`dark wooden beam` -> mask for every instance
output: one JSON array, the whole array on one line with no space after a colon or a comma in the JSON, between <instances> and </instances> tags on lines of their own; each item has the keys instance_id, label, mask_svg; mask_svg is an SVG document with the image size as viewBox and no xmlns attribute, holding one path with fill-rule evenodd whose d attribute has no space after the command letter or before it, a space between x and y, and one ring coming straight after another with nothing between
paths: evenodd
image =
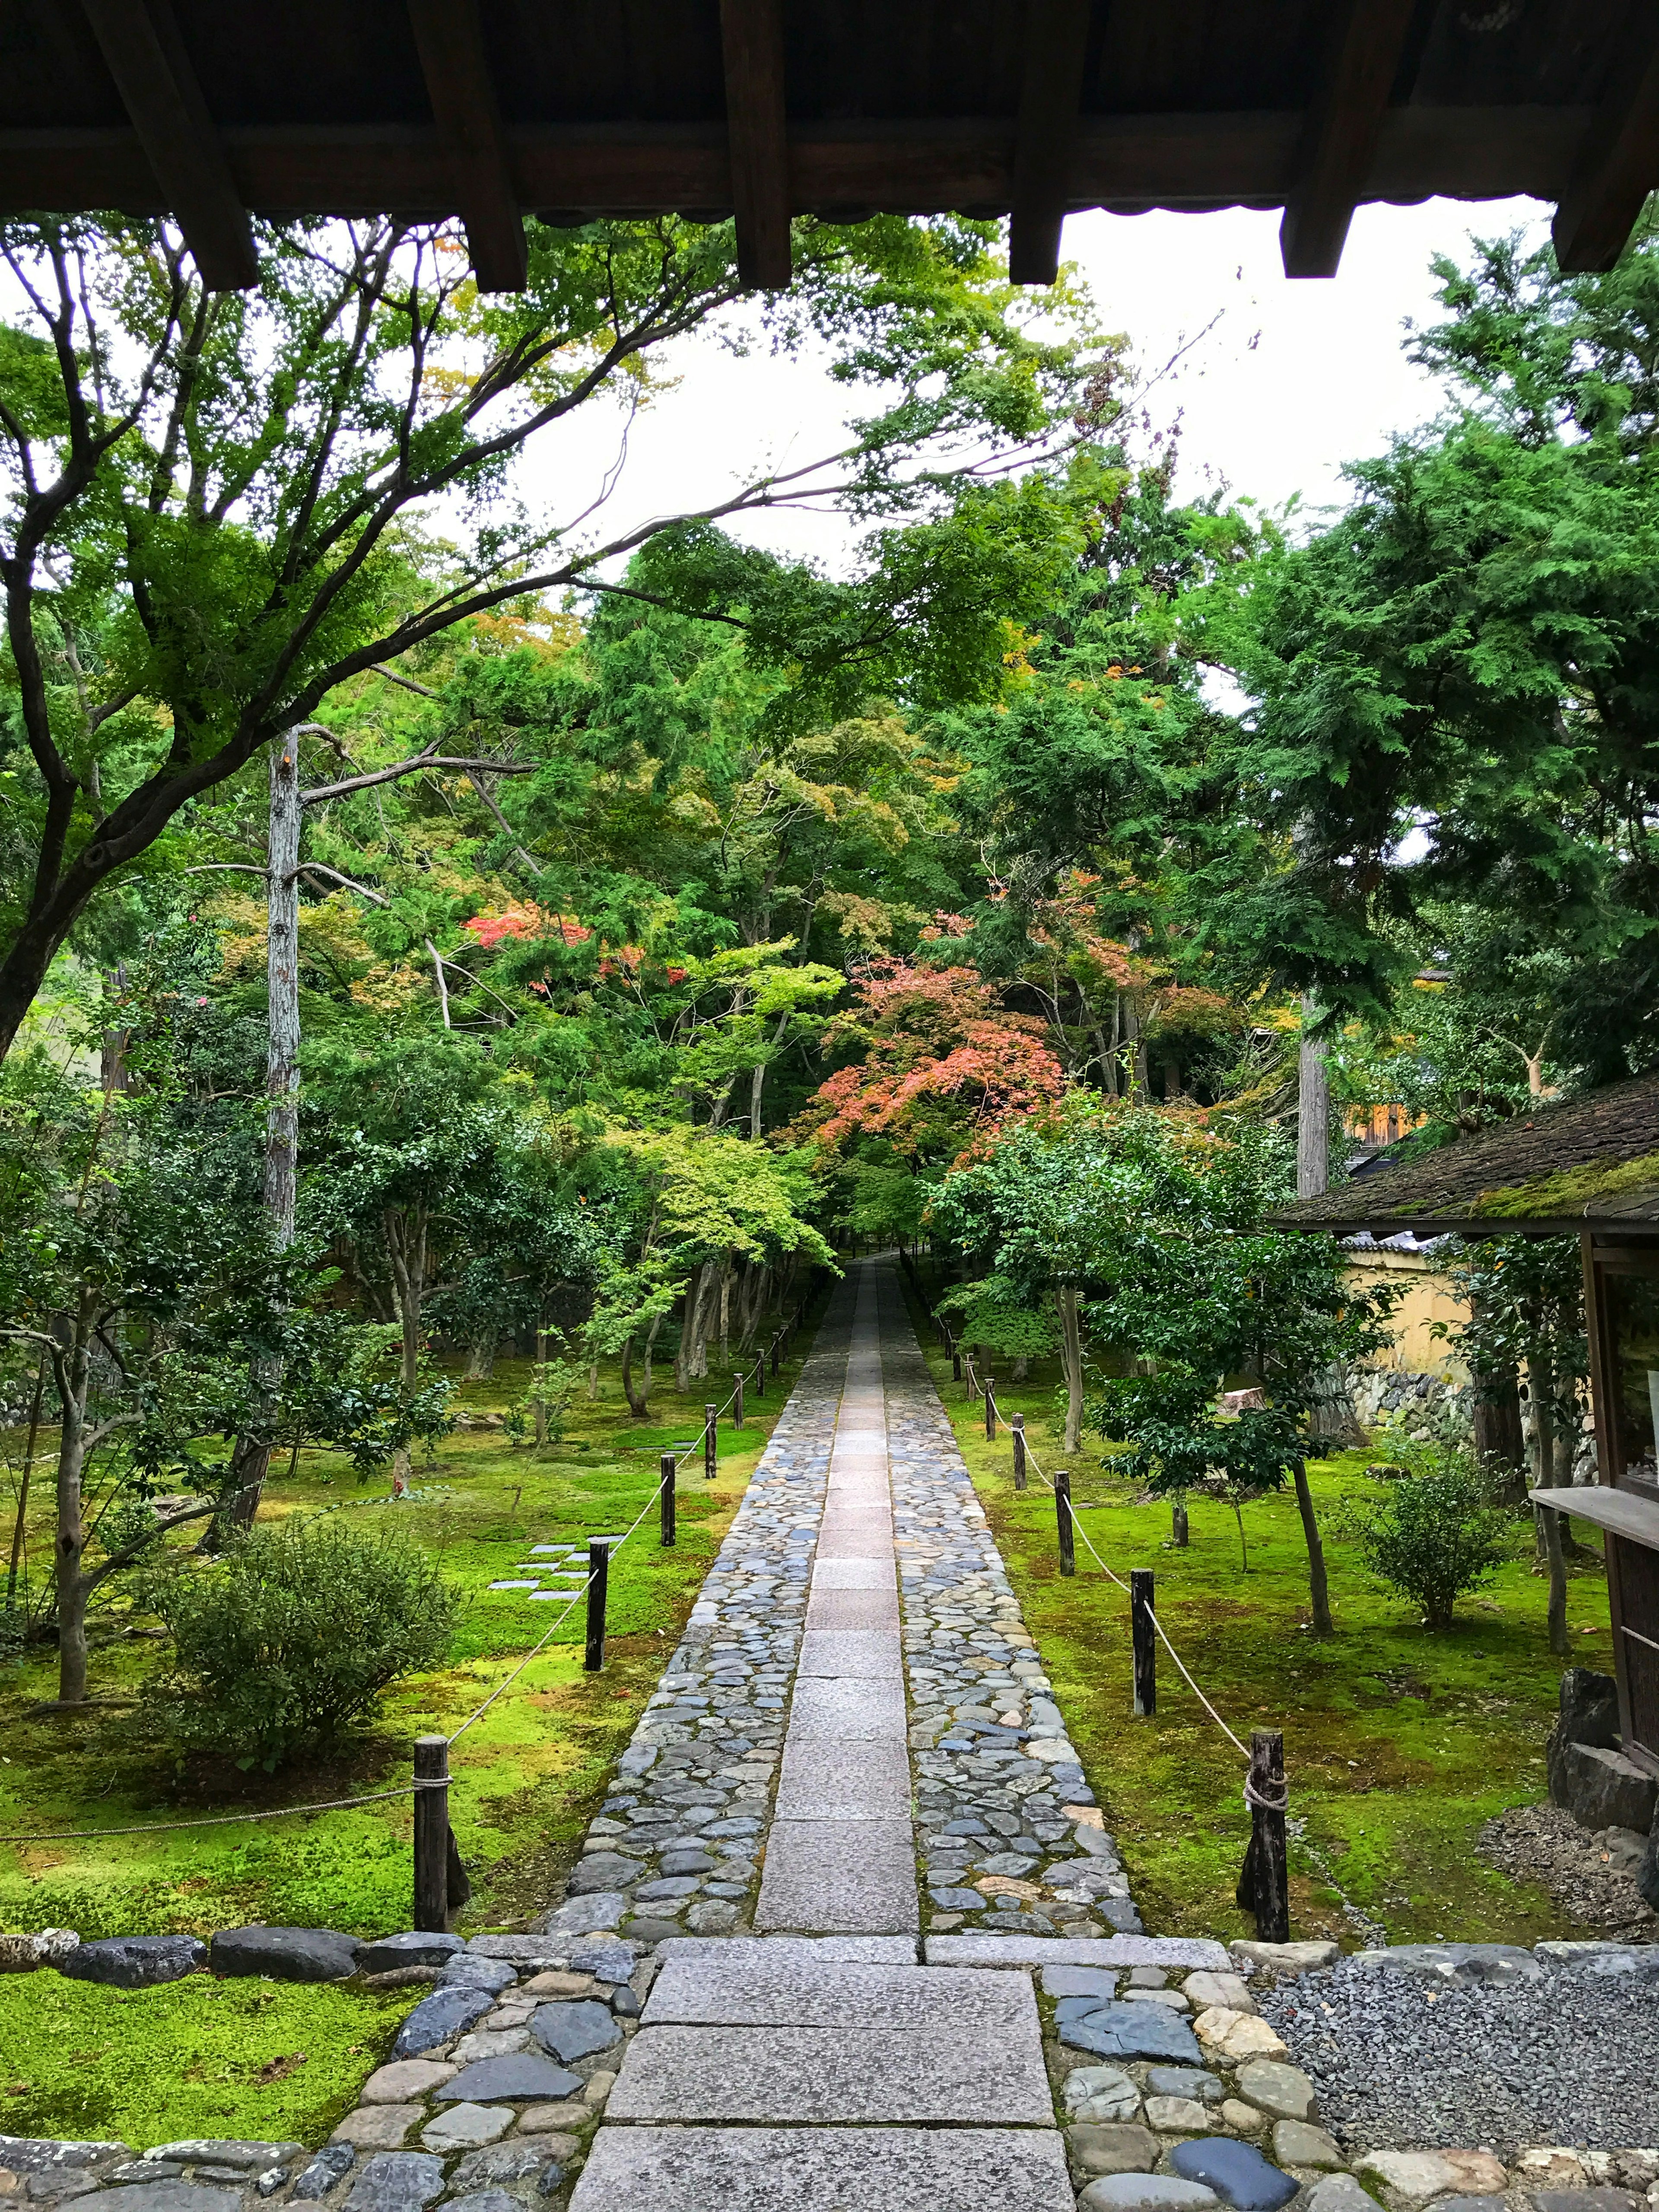
<instances>
[{"instance_id":1,"label":"dark wooden beam","mask_svg":"<svg viewBox=\"0 0 1659 2212\"><path fill-rule=\"evenodd\" d=\"M1303 131L1303 115L1290 110L1087 117L1074 143L1070 210L1282 206ZM790 161L797 205L817 213L854 207L921 214L981 206L1002 214L1012 205L1015 154L1011 121L939 120L798 124L791 130ZM714 219L732 208L726 131L714 124L514 126L507 135L522 204L583 219L695 210ZM227 126L222 143L243 204L271 218L309 212L364 217L391 208L434 220L455 211L450 168L431 126ZM1588 107L1431 107L1415 104L1389 110L1365 197L1412 202L1433 192L1477 199L1525 193L1553 202L1565 191L1594 111ZM168 205L136 133L128 128L0 129L0 212L114 208L155 215Z\"/></svg>"},{"instance_id":2,"label":"dark wooden beam","mask_svg":"<svg viewBox=\"0 0 1659 2212\"><path fill-rule=\"evenodd\" d=\"M1334 22L1318 90L1310 109L1281 225L1279 243L1287 276L1332 276L1336 271L1354 209L1364 196L1380 143L1390 95L1418 0L1348 0Z\"/></svg>"},{"instance_id":3,"label":"dark wooden beam","mask_svg":"<svg viewBox=\"0 0 1659 2212\"><path fill-rule=\"evenodd\" d=\"M231 169L167 0L82 0L87 15L161 196L162 209L173 214L205 283L213 290L250 288L258 281L258 264L247 212L239 196Z\"/></svg>"},{"instance_id":4,"label":"dark wooden beam","mask_svg":"<svg viewBox=\"0 0 1659 2212\"><path fill-rule=\"evenodd\" d=\"M1613 85L1585 133L1582 156L1553 220L1553 237L1559 267L1571 273L1605 271L1616 264L1650 192L1659 185L1659 21L1649 0L1644 1L1624 67L1615 67Z\"/></svg>"},{"instance_id":5,"label":"dark wooden beam","mask_svg":"<svg viewBox=\"0 0 1659 2212\"><path fill-rule=\"evenodd\" d=\"M1068 204L1079 115L1091 13L1090 0L1027 0L1024 28L1024 70L1016 133L1010 235L1010 275L1017 284L1052 285L1057 277L1063 218Z\"/></svg>"},{"instance_id":6,"label":"dark wooden beam","mask_svg":"<svg viewBox=\"0 0 1659 2212\"><path fill-rule=\"evenodd\" d=\"M781 0L721 0L720 15L730 167L730 191L735 216L739 276L747 286L765 289L786 289L792 280L790 176Z\"/></svg>"},{"instance_id":7,"label":"dark wooden beam","mask_svg":"<svg viewBox=\"0 0 1659 2212\"><path fill-rule=\"evenodd\" d=\"M408 12L441 147L450 173L456 205L465 228L473 270L481 291L516 292L525 289L527 270L526 242L503 129L487 63L477 0L407 0Z\"/></svg>"}]
</instances>

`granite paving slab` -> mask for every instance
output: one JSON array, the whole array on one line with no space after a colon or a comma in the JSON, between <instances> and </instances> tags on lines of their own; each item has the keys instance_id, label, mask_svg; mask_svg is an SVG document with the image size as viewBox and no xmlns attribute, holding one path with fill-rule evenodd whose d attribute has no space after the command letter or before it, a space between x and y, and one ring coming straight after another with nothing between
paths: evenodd
<instances>
[{"instance_id":1,"label":"granite paving slab","mask_svg":"<svg viewBox=\"0 0 1659 2212\"><path fill-rule=\"evenodd\" d=\"M1074 2200L1059 2137L1051 2132L972 2127L936 2133L912 2127L791 2129L629 2126L602 2129L571 2200L571 2212L640 2212L651 2206L678 2212L1073 2212Z\"/></svg>"},{"instance_id":2,"label":"granite paving slab","mask_svg":"<svg viewBox=\"0 0 1659 2212\"><path fill-rule=\"evenodd\" d=\"M920 1925L910 1820L895 1819L778 1820L772 1830L755 1921L756 1929L798 1932L903 1933Z\"/></svg>"},{"instance_id":3,"label":"granite paving slab","mask_svg":"<svg viewBox=\"0 0 1659 2212\"><path fill-rule=\"evenodd\" d=\"M688 2024L924 2029L945 2016L979 2030L1015 2037L1037 2029L1037 2016L1030 1978L1022 1973L988 1974L905 1965L823 1964L805 1975L795 1960L771 1960L763 1951L735 1960L671 1958L655 1981L643 2016L644 2025Z\"/></svg>"},{"instance_id":4,"label":"granite paving slab","mask_svg":"<svg viewBox=\"0 0 1659 2212\"><path fill-rule=\"evenodd\" d=\"M896 2123L1054 2125L1052 2094L1035 2032L1021 2045L969 2022L945 2019L915 2030L793 2027L647 2026L633 2037L607 2108L611 2121L757 2122L830 2124Z\"/></svg>"}]
</instances>

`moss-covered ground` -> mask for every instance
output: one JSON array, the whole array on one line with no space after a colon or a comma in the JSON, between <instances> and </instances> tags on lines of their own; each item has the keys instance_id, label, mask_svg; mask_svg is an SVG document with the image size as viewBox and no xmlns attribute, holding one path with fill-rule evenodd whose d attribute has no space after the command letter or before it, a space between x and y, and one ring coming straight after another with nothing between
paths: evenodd
<instances>
[{"instance_id":1,"label":"moss-covered ground","mask_svg":"<svg viewBox=\"0 0 1659 2212\"><path fill-rule=\"evenodd\" d=\"M1500 1810L1544 1795L1544 1753L1564 1662L1547 1649L1546 1581L1534 1574L1530 1517L1516 1514L1511 1555L1484 1590L1460 1601L1449 1631L1429 1632L1410 1603L1374 1581L1343 1528L1344 1504L1378 1496L1364 1471L1376 1453L1353 1451L1309 1466L1329 1574L1335 1633L1316 1639L1310 1629L1306 1547L1290 1492L1246 1507L1247 1570L1231 1509L1200 1498L1190 1502L1190 1546L1171 1548L1169 1504L1145 1502L1105 1465L1097 1438L1065 1455L1054 1367L1040 1365L1023 1385L994 1361L996 1395L1006 1413L1020 1412L1042 1468L1069 1468L1080 1529L1119 1575L1151 1567L1165 1630L1212 1703L1243 1740L1253 1727L1282 1726L1291 1794L1293 1932L1364 1941L1345 1898L1397 1942L1449 1939L1521 1941L1595 1932L1568 1924L1540 1887L1514 1885L1475 1853L1479 1829ZM1116 1832L1146 1925L1157 1933L1254 1934L1232 1898L1248 1832L1241 1760L1160 1652L1157 1716L1132 1719L1128 1600L1093 1565L1079 1537L1076 1577L1060 1576L1053 1495L1040 1481L1017 1493L1006 1431L988 1443L981 1405L964 1400L935 1334L916 1313L931 1368L1071 1729ZM1573 1567L1568 1605L1572 1660L1611 1670L1607 1584L1598 1562Z\"/></svg>"},{"instance_id":2,"label":"moss-covered ground","mask_svg":"<svg viewBox=\"0 0 1659 2212\"><path fill-rule=\"evenodd\" d=\"M701 1433L703 1402L730 1395L723 1371L682 1398L659 1367L648 1426L631 1422L614 1370L601 1372L599 1397L572 1407L562 1440L536 1453L485 1424L524 1395L528 1364L504 1359L489 1382L465 1383L455 1403L468 1422L416 1468L412 1498L392 1504L384 1481L362 1488L342 1457L307 1451L272 1474L262 1516L337 1510L392 1523L435 1554L469 1595L444 1668L389 1691L377 1725L335 1756L269 1775L173 1758L145 1723L141 1692L164 1651L120 1597L95 1617L92 1711L73 1719L33 1711L55 1695L56 1650L40 1643L0 1666L0 1832L164 1823L159 1832L0 1847L0 1929L69 1926L83 1936L216 1929L255 1921L378 1934L410 1925L412 1815L408 1798L327 1814L216 1827L182 1826L202 1816L331 1799L407 1782L416 1735L454 1729L543 1636L559 1607L489 1583L513 1577L532 1545L619 1533L649 1510L611 1567L606 1668L583 1671L583 1605L452 1752L452 1816L475 1892L460 1931L521 1925L547 1902L669 1653L794 1379L811 1331L758 1405L750 1385L744 1431L721 1424L717 1477L706 1482L699 1454L681 1467L677 1546L660 1550L655 1498L659 1452ZM0 2132L110 2132L135 2145L198 2133L320 2140L387 2047L404 2006L325 1989L211 1982L205 1978L125 1996L44 1973L0 1979ZM46 1486L28 1530L31 1558L50 1559ZM305 2060L262 2082L260 2074L299 2051Z\"/></svg>"}]
</instances>

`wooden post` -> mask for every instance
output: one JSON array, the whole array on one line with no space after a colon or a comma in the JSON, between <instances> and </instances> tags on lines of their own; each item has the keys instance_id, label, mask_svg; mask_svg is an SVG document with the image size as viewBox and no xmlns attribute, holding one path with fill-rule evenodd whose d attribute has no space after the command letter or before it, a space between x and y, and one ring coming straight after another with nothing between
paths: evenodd
<instances>
[{"instance_id":1,"label":"wooden post","mask_svg":"<svg viewBox=\"0 0 1659 2212\"><path fill-rule=\"evenodd\" d=\"M1235 1897L1242 1910L1254 1912L1259 1942L1287 1942L1291 1936L1286 1844L1287 1791L1284 1764L1284 1741L1281 1730L1254 1730L1251 1736L1250 1765L1245 1790L1251 1813L1252 1833Z\"/></svg>"},{"instance_id":2,"label":"wooden post","mask_svg":"<svg viewBox=\"0 0 1659 2212\"><path fill-rule=\"evenodd\" d=\"M987 1439L994 1442L997 1435L997 1422L995 1401L992 1382L988 1379L984 1386L984 1413Z\"/></svg>"},{"instance_id":3,"label":"wooden post","mask_svg":"<svg viewBox=\"0 0 1659 2212\"><path fill-rule=\"evenodd\" d=\"M757 1356L755 1370L755 1394L757 1400L763 1400L765 1395L766 1370L765 1356L763 1352Z\"/></svg>"},{"instance_id":4,"label":"wooden post","mask_svg":"<svg viewBox=\"0 0 1659 2212\"><path fill-rule=\"evenodd\" d=\"M414 1747L414 1776L418 1786L416 1790L414 1806L414 1924L417 1930L447 1933L449 1920L448 1741L441 1734L416 1737Z\"/></svg>"},{"instance_id":5,"label":"wooden post","mask_svg":"<svg viewBox=\"0 0 1659 2212\"><path fill-rule=\"evenodd\" d=\"M587 1591L586 1649L584 1664L586 1672L598 1672L603 1669L605 1659L605 1625L610 1540L592 1538L588 1546L589 1577Z\"/></svg>"},{"instance_id":6,"label":"wooden post","mask_svg":"<svg viewBox=\"0 0 1659 2212\"><path fill-rule=\"evenodd\" d=\"M717 1465L717 1439L718 1407L708 1403L705 1407L704 1460L704 1480L712 1481L715 1478Z\"/></svg>"},{"instance_id":7,"label":"wooden post","mask_svg":"<svg viewBox=\"0 0 1659 2212\"><path fill-rule=\"evenodd\" d=\"M1075 1571L1074 1532L1069 1470L1060 1469L1054 1479L1056 1509L1060 1572L1062 1576L1073 1576Z\"/></svg>"},{"instance_id":8,"label":"wooden post","mask_svg":"<svg viewBox=\"0 0 1659 2212\"><path fill-rule=\"evenodd\" d=\"M677 1462L673 1452L665 1452L660 1455L659 1465L660 1484L660 1548L673 1548L677 1540L676 1518L677 1508L676 1493Z\"/></svg>"},{"instance_id":9,"label":"wooden post","mask_svg":"<svg viewBox=\"0 0 1659 2212\"><path fill-rule=\"evenodd\" d=\"M1171 1536L1172 1547L1187 1548L1189 1541L1189 1526L1188 1509L1183 1498L1177 1496L1172 1506Z\"/></svg>"},{"instance_id":10,"label":"wooden post","mask_svg":"<svg viewBox=\"0 0 1659 2212\"><path fill-rule=\"evenodd\" d=\"M1022 1492L1027 1488L1027 1472L1026 1447L1023 1413L1016 1413L1012 1418L1014 1483L1016 1490Z\"/></svg>"},{"instance_id":11,"label":"wooden post","mask_svg":"<svg viewBox=\"0 0 1659 2212\"><path fill-rule=\"evenodd\" d=\"M1130 1570L1133 1680L1132 1713L1137 1717L1150 1717L1156 1711L1156 1659L1157 1638L1152 1618L1154 1607L1154 1573L1150 1570Z\"/></svg>"},{"instance_id":12,"label":"wooden post","mask_svg":"<svg viewBox=\"0 0 1659 2212\"><path fill-rule=\"evenodd\" d=\"M963 1378L963 1364L961 1353L953 1339L950 1345L952 1365L952 1379L960 1382Z\"/></svg>"},{"instance_id":13,"label":"wooden post","mask_svg":"<svg viewBox=\"0 0 1659 2212\"><path fill-rule=\"evenodd\" d=\"M735 1430L741 1431L744 1425L744 1376L740 1369L735 1376L732 1411L732 1424Z\"/></svg>"}]
</instances>

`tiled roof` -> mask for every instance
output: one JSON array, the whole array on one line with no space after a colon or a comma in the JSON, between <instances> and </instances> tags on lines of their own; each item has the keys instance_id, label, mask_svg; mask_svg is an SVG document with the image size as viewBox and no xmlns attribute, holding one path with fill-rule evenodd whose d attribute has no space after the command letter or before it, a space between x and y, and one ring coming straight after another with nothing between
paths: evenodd
<instances>
[{"instance_id":1,"label":"tiled roof","mask_svg":"<svg viewBox=\"0 0 1659 2212\"><path fill-rule=\"evenodd\" d=\"M1589 1226L1659 1233L1659 1076L1640 1077L1533 1113L1389 1169L1378 1170L1285 1208L1273 1218L1280 1226L1352 1232L1364 1227L1382 1237L1406 1229L1568 1233Z\"/></svg>"}]
</instances>

